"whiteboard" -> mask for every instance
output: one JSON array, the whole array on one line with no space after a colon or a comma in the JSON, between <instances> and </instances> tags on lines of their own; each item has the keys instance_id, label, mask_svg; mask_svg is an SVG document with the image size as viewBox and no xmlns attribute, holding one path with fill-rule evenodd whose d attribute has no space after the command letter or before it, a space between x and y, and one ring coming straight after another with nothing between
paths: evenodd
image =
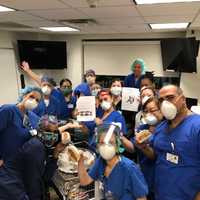
<instances>
[{"instance_id":1,"label":"whiteboard","mask_svg":"<svg viewBox=\"0 0 200 200\"><path fill-rule=\"evenodd\" d=\"M178 74L176 73L163 72L160 41L133 41L126 42L122 41L106 42L93 42L89 41L83 43L84 56L83 55L84 60L83 65L84 63L84 72L89 69L94 69L98 75L118 75L125 76L131 72L130 67L133 62L136 58L140 58L144 59L147 67L147 71L154 71L156 76L178 76Z\"/></svg>"},{"instance_id":2,"label":"whiteboard","mask_svg":"<svg viewBox=\"0 0 200 200\"><path fill-rule=\"evenodd\" d=\"M16 66L14 50L12 49L0 49L0 89L1 93L0 98L0 105L5 104L16 103L18 98L18 83Z\"/></svg>"}]
</instances>

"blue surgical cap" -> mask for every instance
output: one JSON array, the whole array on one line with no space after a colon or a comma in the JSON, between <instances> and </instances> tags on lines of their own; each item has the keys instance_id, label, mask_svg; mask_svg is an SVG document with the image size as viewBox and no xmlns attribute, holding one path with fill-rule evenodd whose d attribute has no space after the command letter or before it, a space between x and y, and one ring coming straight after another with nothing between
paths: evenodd
<instances>
[{"instance_id":1,"label":"blue surgical cap","mask_svg":"<svg viewBox=\"0 0 200 200\"><path fill-rule=\"evenodd\" d=\"M20 102L24 99L22 98L29 93L30 93L34 91L39 92L41 95L42 97L42 92L40 88L38 87L32 86L29 86L25 87L26 88L20 90L20 94L18 100L18 102Z\"/></svg>"},{"instance_id":2,"label":"blue surgical cap","mask_svg":"<svg viewBox=\"0 0 200 200\"><path fill-rule=\"evenodd\" d=\"M46 82L52 85L52 86L56 86L56 83L53 78L49 77L45 75L45 77L44 75L41 79L41 82Z\"/></svg>"},{"instance_id":3,"label":"blue surgical cap","mask_svg":"<svg viewBox=\"0 0 200 200\"><path fill-rule=\"evenodd\" d=\"M144 74L146 70L146 66L144 60L139 58L137 59L133 62L131 66L131 70L134 71L135 65L138 64L142 67L141 68L142 74Z\"/></svg>"}]
</instances>

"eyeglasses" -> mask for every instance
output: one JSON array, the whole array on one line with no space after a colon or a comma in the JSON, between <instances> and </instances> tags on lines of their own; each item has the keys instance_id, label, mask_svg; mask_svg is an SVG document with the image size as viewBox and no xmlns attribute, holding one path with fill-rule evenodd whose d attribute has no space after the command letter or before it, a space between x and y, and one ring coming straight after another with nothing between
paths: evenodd
<instances>
[{"instance_id":1,"label":"eyeglasses","mask_svg":"<svg viewBox=\"0 0 200 200\"><path fill-rule=\"evenodd\" d=\"M33 95L28 96L32 99L35 99L37 103L38 102L41 100L37 98Z\"/></svg>"}]
</instances>

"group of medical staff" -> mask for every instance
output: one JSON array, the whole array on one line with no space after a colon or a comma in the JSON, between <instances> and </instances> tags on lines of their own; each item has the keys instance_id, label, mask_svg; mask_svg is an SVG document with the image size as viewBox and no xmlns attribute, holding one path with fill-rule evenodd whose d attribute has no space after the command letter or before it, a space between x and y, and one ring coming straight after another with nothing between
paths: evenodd
<instances>
[{"instance_id":1,"label":"group of medical staff","mask_svg":"<svg viewBox=\"0 0 200 200\"><path fill-rule=\"evenodd\" d=\"M97 155L97 159L88 172L84 165L84 155L81 154L78 164L78 172L81 186L89 185L94 181L99 181L99 199L118 200L200 200L200 116L191 112L187 107L184 92L177 86L169 84L155 91L153 76L144 73L146 69L145 62L141 59L136 59L131 66L131 72L123 82L119 79L113 79L110 88L104 88L96 82L96 75L94 70L87 70L85 76L85 81L72 89L72 82L68 79L62 79L58 87L53 78L46 76L41 77L31 70L30 64L24 61L20 67L27 76L36 82L38 86L29 86L23 89L17 103L12 105L1 105L0 110L0 200L39 200L48 199L48 188L51 184L51 180L57 167L58 154L67 146L71 138L69 130L78 128L87 138L90 149ZM76 106L77 99L82 96L95 96L96 104L96 117L94 121L74 123L70 119L76 120L77 113ZM123 87L131 87L140 89L140 95L137 99L140 105L138 112L126 111L121 108ZM141 143L136 134L143 130L150 131L150 137ZM66 124L60 127L59 122Z\"/></svg>"}]
</instances>

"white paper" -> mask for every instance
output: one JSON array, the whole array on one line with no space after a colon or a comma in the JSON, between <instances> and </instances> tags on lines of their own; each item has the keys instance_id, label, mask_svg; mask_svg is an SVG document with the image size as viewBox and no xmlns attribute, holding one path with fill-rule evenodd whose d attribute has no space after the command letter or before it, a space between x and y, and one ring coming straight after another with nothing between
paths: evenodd
<instances>
[{"instance_id":1,"label":"white paper","mask_svg":"<svg viewBox=\"0 0 200 200\"><path fill-rule=\"evenodd\" d=\"M80 97L79 98L77 102L77 107L76 107L78 112L77 121L93 121L96 117L95 99L95 97L93 96L82 96Z\"/></svg>"},{"instance_id":2,"label":"white paper","mask_svg":"<svg viewBox=\"0 0 200 200\"><path fill-rule=\"evenodd\" d=\"M122 105L121 109L124 110L137 112L138 111L138 107L140 102L140 92L138 88L132 88L124 87L122 90Z\"/></svg>"}]
</instances>

